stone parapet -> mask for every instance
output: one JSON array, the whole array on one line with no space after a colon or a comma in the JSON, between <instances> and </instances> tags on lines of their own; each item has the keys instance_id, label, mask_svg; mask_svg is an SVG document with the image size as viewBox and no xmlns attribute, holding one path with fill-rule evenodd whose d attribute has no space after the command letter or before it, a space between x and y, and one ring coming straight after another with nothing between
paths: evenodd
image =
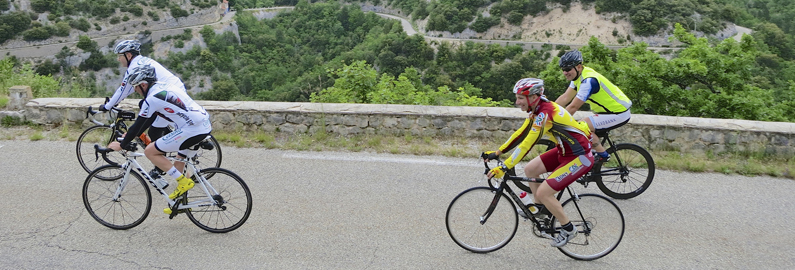
<instances>
[{"instance_id":1,"label":"stone parapet","mask_svg":"<svg viewBox=\"0 0 795 270\"><path fill-rule=\"evenodd\" d=\"M499 144L522 124L527 115L515 108L353 104L221 101L197 101L211 114L214 129L276 132L297 134L324 131L345 136L361 134L374 134L492 138ZM634 143L650 149L676 150L684 152L763 152L768 154L792 156L795 143L795 123L679 117L634 114L628 124L611 132L611 138L617 141ZM81 123L87 126L93 124L85 119L87 107L101 105L104 99L41 98L28 101L24 114L27 120L39 124ZM137 109L138 100L127 99L121 103L122 108L133 110ZM578 112L574 118L588 117L590 113Z\"/></svg>"}]
</instances>

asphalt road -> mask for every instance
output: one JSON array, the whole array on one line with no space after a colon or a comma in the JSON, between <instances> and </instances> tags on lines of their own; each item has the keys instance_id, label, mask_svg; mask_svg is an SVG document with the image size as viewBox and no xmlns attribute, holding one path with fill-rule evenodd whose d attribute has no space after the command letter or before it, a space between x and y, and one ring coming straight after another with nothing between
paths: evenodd
<instances>
[{"instance_id":1,"label":"asphalt road","mask_svg":"<svg viewBox=\"0 0 795 270\"><path fill-rule=\"evenodd\" d=\"M455 195L467 188L486 184L479 181L482 166L477 159L334 152L300 152L224 147L224 167L236 172L246 180L253 193L254 207L250 219L238 230L225 234L213 234L197 228L183 214L170 221L160 210L166 204L157 197L149 217L138 227L122 231L106 228L92 219L82 205L81 186L86 174L75 161L74 142L0 141L0 205L4 205L0 222L0 269L132 269L149 268L172 269L483 269L571 269L795 269L795 231L791 223L795 218L795 180L661 171L648 191L635 199L617 202L626 217L626 233L619 247L606 257L590 262L574 261L550 246L548 240L533 237L529 223L521 222L517 236L505 248L489 254L474 254L461 249L449 237L443 223L446 208ZM596 186L592 186L580 191L598 193Z\"/></svg>"}]
</instances>

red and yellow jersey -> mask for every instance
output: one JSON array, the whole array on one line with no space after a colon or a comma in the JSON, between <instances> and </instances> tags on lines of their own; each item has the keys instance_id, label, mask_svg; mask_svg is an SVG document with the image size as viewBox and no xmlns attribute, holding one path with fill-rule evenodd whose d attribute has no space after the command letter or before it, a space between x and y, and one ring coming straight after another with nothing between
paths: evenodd
<instances>
[{"instance_id":1,"label":"red and yellow jersey","mask_svg":"<svg viewBox=\"0 0 795 270\"><path fill-rule=\"evenodd\" d=\"M522 126L517 130L512 135L499 149L503 153L512 149L516 148L509 158L504 161L505 165L509 168L513 168L531 149L541 138L545 136L549 139L557 144L558 152L563 156L577 156L585 154L591 151L590 137L591 135L587 123L576 121L570 113L563 107L553 102L544 99L539 105L536 111L527 118Z\"/></svg>"}]
</instances>

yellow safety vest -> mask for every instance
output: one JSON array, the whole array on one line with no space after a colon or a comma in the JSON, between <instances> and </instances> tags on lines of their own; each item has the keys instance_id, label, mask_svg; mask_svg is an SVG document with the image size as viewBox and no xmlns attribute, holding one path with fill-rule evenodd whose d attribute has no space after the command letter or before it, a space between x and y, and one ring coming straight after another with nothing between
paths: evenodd
<instances>
[{"instance_id":1,"label":"yellow safety vest","mask_svg":"<svg viewBox=\"0 0 795 270\"><path fill-rule=\"evenodd\" d=\"M632 103L630 99L616 86L601 74L588 67L584 67L582 73L578 79L573 81L576 88L579 90L581 83L587 78L594 78L598 80L601 89L597 93L590 95L590 96L586 103L590 104L591 110L597 113L621 113L626 111L631 107Z\"/></svg>"}]
</instances>

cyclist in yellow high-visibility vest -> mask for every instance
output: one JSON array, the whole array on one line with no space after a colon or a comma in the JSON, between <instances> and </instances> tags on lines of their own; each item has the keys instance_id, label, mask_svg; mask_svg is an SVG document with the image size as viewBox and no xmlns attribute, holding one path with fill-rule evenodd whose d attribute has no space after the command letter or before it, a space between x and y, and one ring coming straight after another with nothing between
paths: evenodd
<instances>
[{"instance_id":1,"label":"cyclist in yellow high-visibility vest","mask_svg":"<svg viewBox=\"0 0 795 270\"><path fill-rule=\"evenodd\" d=\"M591 140L594 149L597 153L595 162L604 162L609 159L609 155L601 144L599 138L595 135L595 131L622 125L628 122L631 116L630 109L632 102L619 88L602 75L590 68L582 65L583 59L581 52L574 50L566 53L560 58L559 65L566 79L571 82L566 92L555 101L559 105L564 106L569 113L573 115L584 103L588 103L595 114L583 120L587 123L593 136Z\"/></svg>"}]
</instances>

